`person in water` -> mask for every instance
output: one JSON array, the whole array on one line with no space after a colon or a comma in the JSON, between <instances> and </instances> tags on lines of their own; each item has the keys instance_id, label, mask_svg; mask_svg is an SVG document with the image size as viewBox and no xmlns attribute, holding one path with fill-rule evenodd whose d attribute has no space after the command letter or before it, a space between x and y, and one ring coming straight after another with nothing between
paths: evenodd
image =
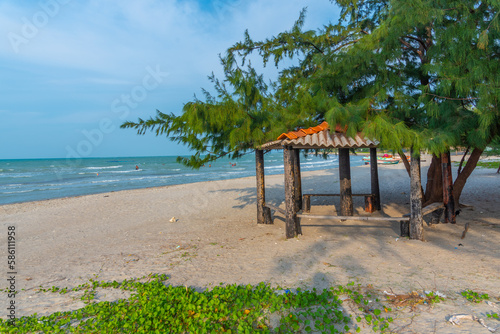
<instances>
[{"instance_id":1,"label":"person in water","mask_svg":"<svg viewBox=\"0 0 500 334\"><path fill-rule=\"evenodd\" d=\"M137 170L139 170L139 168L137 164L135 168Z\"/></svg>"}]
</instances>

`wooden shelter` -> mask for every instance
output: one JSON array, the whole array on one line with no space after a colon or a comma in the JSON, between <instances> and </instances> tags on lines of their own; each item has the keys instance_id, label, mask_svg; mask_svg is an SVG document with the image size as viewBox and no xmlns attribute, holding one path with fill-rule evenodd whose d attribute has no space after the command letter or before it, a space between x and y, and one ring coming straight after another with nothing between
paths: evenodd
<instances>
[{"instance_id":1,"label":"wooden shelter","mask_svg":"<svg viewBox=\"0 0 500 334\"><path fill-rule=\"evenodd\" d=\"M300 217L342 219L365 219L374 217L354 217L352 196L365 196L366 210L370 212L381 209L377 161L377 141L368 139L359 134L353 138L345 135L345 129L336 126L335 132L330 132L330 127L326 121L318 126L282 134L276 140L265 144L255 151L256 157L257 197L257 223L272 223L271 214L271 209L280 212L286 216L286 238L292 238L302 233L299 219ZM339 162L340 194L302 194L300 166L300 149L328 149L335 148L339 150ZM264 158L264 151L273 149L283 149L284 155L285 194L286 210L265 203ZM352 194L349 150L354 148L370 148L371 194ZM340 196L340 216L320 216L308 215L311 196ZM391 220L378 217L379 220ZM304 213L299 213L300 209Z\"/></svg>"},{"instance_id":2,"label":"wooden shelter","mask_svg":"<svg viewBox=\"0 0 500 334\"><path fill-rule=\"evenodd\" d=\"M353 138L345 135L345 129L338 126L331 133L328 123L324 122L317 126L281 134L276 141L268 142L256 150L257 204L257 222L261 224L272 224L271 209L286 215L286 238L292 238L302 233L299 218L303 217L312 218L333 219L348 220L346 219L385 221L400 221L401 235L413 239L423 240L423 216L445 207L445 222L455 223L455 213L453 205L451 167L449 154L441 155L443 180L443 203L434 203L422 208L422 195L420 161L420 153L411 150L410 179L410 213L400 217L384 217L354 216L352 196L365 196L365 210L369 212L381 210L381 206L377 160L377 141L365 138L359 133ZM300 161L299 149L328 149L335 148L339 150L339 164L340 194L303 194L301 184ZM264 159L264 150L283 149L284 157L285 196L286 210L265 203ZM349 150L355 148L370 148L371 194L352 194ZM311 196L340 196L340 215L321 216L309 214Z\"/></svg>"}]
</instances>

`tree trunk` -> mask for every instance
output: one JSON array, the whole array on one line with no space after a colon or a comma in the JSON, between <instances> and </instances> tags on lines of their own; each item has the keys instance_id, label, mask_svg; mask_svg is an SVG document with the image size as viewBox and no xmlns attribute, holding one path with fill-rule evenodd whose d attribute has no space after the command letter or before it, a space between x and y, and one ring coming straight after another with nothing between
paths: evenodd
<instances>
[{"instance_id":1,"label":"tree trunk","mask_svg":"<svg viewBox=\"0 0 500 334\"><path fill-rule=\"evenodd\" d=\"M441 160L435 155L433 154L431 164L427 173L427 180L425 192L423 200L423 207L428 205L437 202L443 202L442 174Z\"/></svg>"},{"instance_id":2,"label":"tree trunk","mask_svg":"<svg viewBox=\"0 0 500 334\"><path fill-rule=\"evenodd\" d=\"M477 165L478 160L479 161L480 157L484 150L482 149L474 148L465 166L461 172L457 177L453 185L453 195L455 203L455 208L459 209L459 202L462 191L465 185L468 178L471 174Z\"/></svg>"},{"instance_id":3,"label":"tree trunk","mask_svg":"<svg viewBox=\"0 0 500 334\"><path fill-rule=\"evenodd\" d=\"M455 203L453 197L453 182L450 157L450 151L442 154L441 157L442 166L443 190L443 203L445 208L444 215L445 213L444 222L446 223L451 222L449 223L456 224Z\"/></svg>"},{"instance_id":4,"label":"tree trunk","mask_svg":"<svg viewBox=\"0 0 500 334\"><path fill-rule=\"evenodd\" d=\"M423 203L423 207L433 203L443 201L443 185L441 159L433 155L431 164L428 170L426 188ZM484 149L474 148L469 157L466 164L456 178L453 184L453 197L455 210L459 210L459 203L462 192L468 178L476 167L481 155ZM433 216L432 223L437 223L441 212L441 210Z\"/></svg>"},{"instance_id":5,"label":"tree trunk","mask_svg":"<svg viewBox=\"0 0 500 334\"><path fill-rule=\"evenodd\" d=\"M287 239L296 237L299 232L297 229L297 220L295 208L296 204L295 197L295 186L294 163L294 157L293 148L289 146L285 146L283 149L284 157L284 175L285 193L286 215L286 237Z\"/></svg>"},{"instance_id":6,"label":"tree trunk","mask_svg":"<svg viewBox=\"0 0 500 334\"><path fill-rule=\"evenodd\" d=\"M412 148L411 153L411 161L410 170L411 174L410 183L410 205L411 209L410 216L410 239L414 239L424 241L423 230L422 202L420 161L420 157L419 152L414 152Z\"/></svg>"},{"instance_id":7,"label":"tree trunk","mask_svg":"<svg viewBox=\"0 0 500 334\"><path fill-rule=\"evenodd\" d=\"M263 150L255 150L256 172L257 196L257 223L260 224L269 223L273 223L271 222L265 219L265 185L264 162L264 154Z\"/></svg>"}]
</instances>

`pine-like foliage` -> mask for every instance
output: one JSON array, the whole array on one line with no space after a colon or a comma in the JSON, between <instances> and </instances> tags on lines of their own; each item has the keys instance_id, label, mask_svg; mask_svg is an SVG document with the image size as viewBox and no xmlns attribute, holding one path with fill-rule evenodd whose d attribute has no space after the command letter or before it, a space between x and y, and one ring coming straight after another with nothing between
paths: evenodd
<instances>
[{"instance_id":1,"label":"pine-like foliage","mask_svg":"<svg viewBox=\"0 0 500 334\"><path fill-rule=\"evenodd\" d=\"M384 147L399 151L404 148L426 149L438 155L454 146L483 148L500 134L499 104L500 100L499 52L500 48L500 4L496 1L471 1L400 0L386 1L360 0L333 0L341 9L341 18L337 24L330 24L315 31L302 31L305 10L291 29L263 41L253 41L247 32L243 41L231 46L221 59L225 77L221 82L212 75L210 78L218 95L212 96L205 91L205 101L196 99L186 104L181 116L159 113L151 119L124 123L121 127L137 129L140 134L150 130L184 144L197 152L192 158L181 160L187 165L197 167L206 162L228 154L234 157L267 141L275 139L280 133L300 127L313 126L324 120L333 125L347 125L348 135L361 131L368 137L378 139ZM248 60L250 56L259 56L265 65L271 62L276 66L293 63L281 71L276 81L266 84L265 79L255 71Z\"/></svg>"}]
</instances>

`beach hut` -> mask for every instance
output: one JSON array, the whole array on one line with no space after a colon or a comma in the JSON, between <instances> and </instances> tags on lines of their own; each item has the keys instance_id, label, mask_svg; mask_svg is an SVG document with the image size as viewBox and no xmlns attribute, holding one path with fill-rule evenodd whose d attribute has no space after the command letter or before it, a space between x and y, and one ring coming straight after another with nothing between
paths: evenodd
<instances>
[{"instance_id":1,"label":"beach hut","mask_svg":"<svg viewBox=\"0 0 500 334\"><path fill-rule=\"evenodd\" d=\"M381 209L377 161L377 149L378 141L368 139L359 133L354 137L346 137L345 130L338 125L332 133L328 122L324 122L317 126L281 134L275 141L266 143L256 150L257 201L257 223L272 223L271 216L271 209L280 212L286 216L286 237L291 238L301 234L299 217L335 219L365 219L370 217L354 217L352 196L365 196L365 209L369 212ZM339 149L339 164L340 194L302 194L300 167L300 149L332 149ZM264 160L264 150L282 149L284 154L285 196L286 210L265 203ZM349 151L356 148L370 148L371 194L353 194L351 187L350 156ZM340 216L320 216L308 214L310 209L310 196L340 196Z\"/></svg>"},{"instance_id":2,"label":"beach hut","mask_svg":"<svg viewBox=\"0 0 500 334\"><path fill-rule=\"evenodd\" d=\"M452 204L451 189L451 166L449 158L443 157L443 187L445 191L443 203L434 203L422 208L422 204L420 160L419 154L414 155L412 150L412 157L410 167L410 213L400 217L388 217L354 216L352 196L365 196L365 211L372 213L381 209L381 205L377 161L377 149L378 141L369 139L359 133L354 137L345 136L345 129L337 126L334 131L330 131L330 126L326 121L317 126L281 134L276 140L262 145L256 151L257 205L257 222L261 224L272 224L271 209L282 213L286 218L286 238L292 238L302 233L299 218L317 218L324 219L388 221L400 221L401 236L407 236L413 239L423 240L423 215L433 212L444 207L450 212L451 222L455 224L455 217ZM339 155L340 194L303 194L301 185L300 162L300 149L338 149ZM285 210L267 203L265 199L264 164L264 151L282 148L284 156ZM351 187L350 158L349 150L357 148L370 148L371 194L353 194ZM310 196L340 196L340 215L310 215Z\"/></svg>"}]
</instances>

